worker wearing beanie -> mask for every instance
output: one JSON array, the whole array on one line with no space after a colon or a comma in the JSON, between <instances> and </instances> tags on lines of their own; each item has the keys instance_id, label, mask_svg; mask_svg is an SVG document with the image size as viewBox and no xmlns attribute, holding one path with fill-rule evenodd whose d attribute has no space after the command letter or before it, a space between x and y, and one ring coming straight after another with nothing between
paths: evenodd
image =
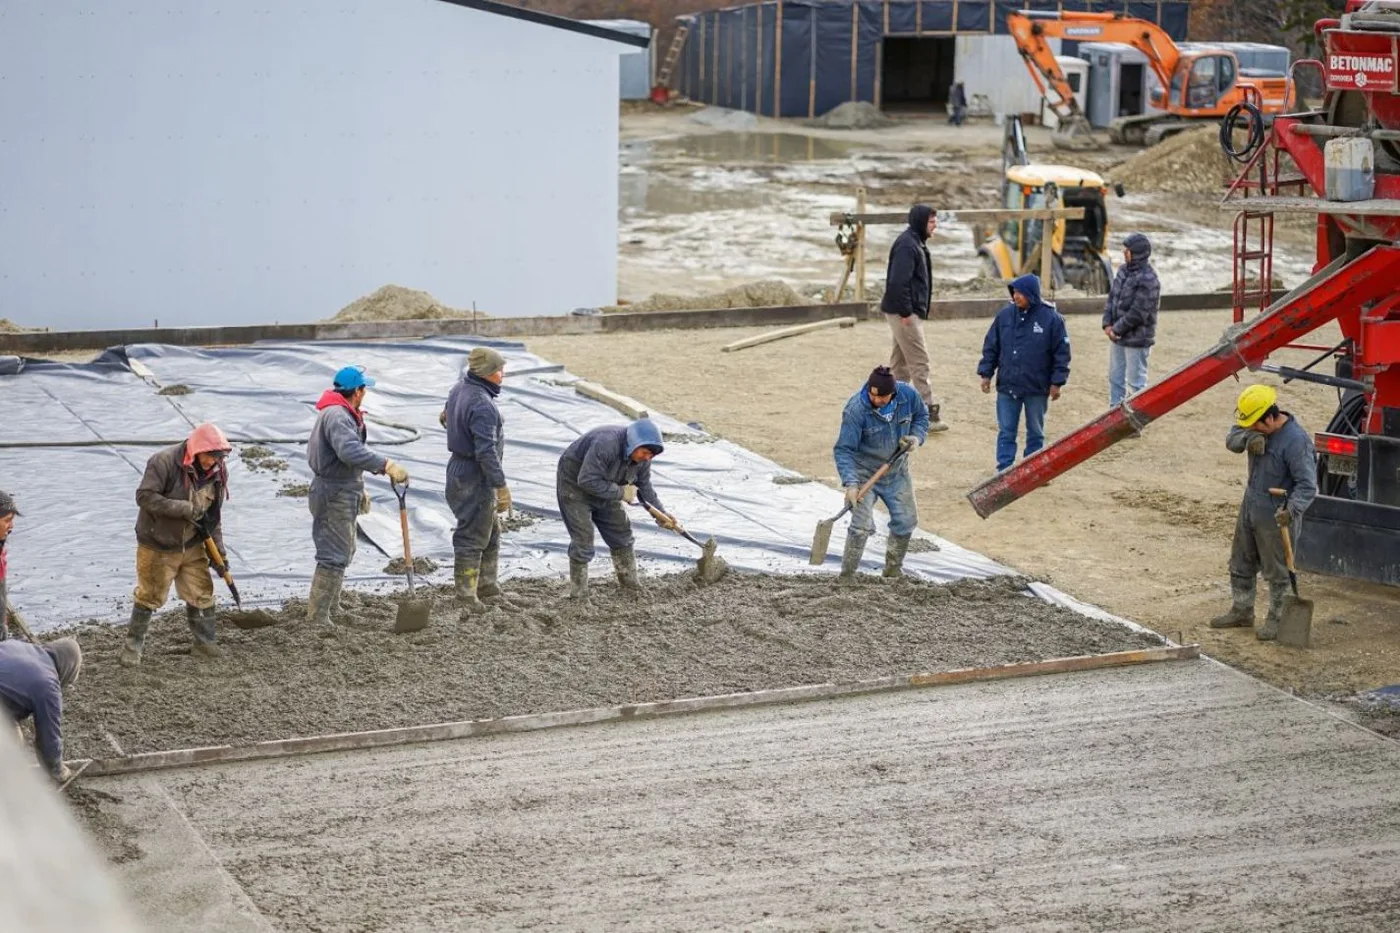
<instances>
[{"instance_id":1,"label":"worker wearing beanie","mask_svg":"<svg viewBox=\"0 0 1400 933\"><path fill-rule=\"evenodd\" d=\"M315 406L319 413L308 440L307 459L314 476L308 502L313 518L312 534L317 558L307 609L307 619L324 627L331 625L331 611L337 607L345 572L356 550L356 515L368 512L369 500L364 488L363 473L385 474L395 483L407 483L408 471L366 446L367 431L361 407L368 389L376 384L359 366L346 366L335 374L332 388L325 391Z\"/></svg>"},{"instance_id":2,"label":"worker wearing beanie","mask_svg":"<svg viewBox=\"0 0 1400 933\"><path fill-rule=\"evenodd\" d=\"M142 661L146 635L153 613L165 605L172 583L179 598L185 602L187 622L193 635L192 654L207 657L217 656L213 583L204 538L212 538L222 554L227 555L222 536L221 505L227 494L226 456L231 446L218 427L207 422L196 427L185 441L151 455L135 496L139 509L135 530L137 542L136 571L137 580L125 646L118 662L125 666L136 666Z\"/></svg>"},{"instance_id":3,"label":"worker wearing beanie","mask_svg":"<svg viewBox=\"0 0 1400 933\"><path fill-rule=\"evenodd\" d=\"M594 555L594 530L595 526L610 550L618 582L625 590L639 590L633 532L623 504L647 503L664 516L666 512L651 483L651 460L663 452L662 433L651 420L644 418L627 425L610 425L593 429L575 440L565 451L558 464L556 482L558 504L571 541L568 550L571 586L569 598L586 599L589 565ZM675 527L673 522L657 518L657 524L669 530Z\"/></svg>"},{"instance_id":4,"label":"worker wearing beanie","mask_svg":"<svg viewBox=\"0 0 1400 933\"><path fill-rule=\"evenodd\" d=\"M0 641L8 637L8 624L12 611L9 607L7 583L7 556L5 550L8 539L13 527L14 519L20 515L14 499L8 494L0 490Z\"/></svg>"},{"instance_id":5,"label":"worker wearing beanie","mask_svg":"<svg viewBox=\"0 0 1400 933\"><path fill-rule=\"evenodd\" d=\"M512 500L502 467L505 441L503 420L496 401L504 377L505 359L497 350L480 346L469 353L467 372L453 387L447 400L445 425L450 458L447 466L446 500L456 519L453 535L455 589L458 601L470 609L482 609L482 600L504 599L498 580L500 531L497 514L508 510Z\"/></svg>"},{"instance_id":6,"label":"worker wearing beanie","mask_svg":"<svg viewBox=\"0 0 1400 933\"><path fill-rule=\"evenodd\" d=\"M890 517L884 576L899 577L912 533L918 524L917 508L907 456L926 441L930 423L928 407L914 387L896 380L889 368L881 366L872 371L864 386L847 401L834 451L835 462L852 513L839 578L844 583L853 582L869 536L874 532L873 512L876 498L886 504ZM872 477L879 467L898 453L902 455L864 498L858 498L860 487Z\"/></svg>"},{"instance_id":7,"label":"worker wearing beanie","mask_svg":"<svg viewBox=\"0 0 1400 933\"><path fill-rule=\"evenodd\" d=\"M0 643L0 704L16 724L33 716L36 754L44 768L55 781L61 783L72 777L63 760L62 723L62 688L75 684L81 672L82 652L76 640L67 636L47 644L34 644L13 640Z\"/></svg>"},{"instance_id":8,"label":"worker wearing beanie","mask_svg":"<svg viewBox=\"0 0 1400 933\"><path fill-rule=\"evenodd\" d=\"M1275 640L1290 582L1280 529L1287 526L1295 543L1302 532L1302 515L1318 495L1316 458L1313 439L1290 413L1278 410L1276 389L1263 385L1251 385L1238 398L1235 423L1226 436L1226 446L1232 453L1247 453L1247 482L1236 523L1229 565L1232 600L1231 610L1211 620L1211 628L1250 628L1254 625L1256 577L1261 574L1269 585L1270 599L1265 625L1256 633L1259 640ZM1287 491L1286 504L1280 509L1268 490L1276 488Z\"/></svg>"}]
</instances>

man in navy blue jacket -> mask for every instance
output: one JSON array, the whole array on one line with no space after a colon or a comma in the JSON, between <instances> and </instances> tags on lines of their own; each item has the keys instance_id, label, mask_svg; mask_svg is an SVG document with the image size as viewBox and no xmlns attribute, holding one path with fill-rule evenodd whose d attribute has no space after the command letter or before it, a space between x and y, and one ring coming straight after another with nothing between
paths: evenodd
<instances>
[{"instance_id":1,"label":"man in navy blue jacket","mask_svg":"<svg viewBox=\"0 0 1400 933\"><path fill-rule=\"evenodd\" d=\"M500 393L506 361L501 353L489 347L476 347L468 355L468 373L455 384L449 395L443 420L451 457L447 466L446 499L457 521L453 533L455 594L458 602L470 610L483 610L482 600L505 600L498 579L500 528L496 513L507 511L513 503L502 465L505 441L503 422L496 400Z\"/></svg>"},{"instance_id":2,"label":"man in navy blue jacket","mask_svg":"<svg viewBox=\"0 0 1400 933\"><path fill-rule=\"evenodd\" d=\"M992 378L996 375L998 434L996 452L997 471L1005 470L1015 461L1020 415L1025 412L1026 428L1025 457L1040 450L1044 442L1044 422L1049 401L1058 399L1070 375L1071 347L1064 320L1054 306L1041 298L1040 280L1032 274L1016 278L1009 287L1013 301L998 313L986 336L978 372L983 393L991 392Z\"/></svg>"}]
</instances>

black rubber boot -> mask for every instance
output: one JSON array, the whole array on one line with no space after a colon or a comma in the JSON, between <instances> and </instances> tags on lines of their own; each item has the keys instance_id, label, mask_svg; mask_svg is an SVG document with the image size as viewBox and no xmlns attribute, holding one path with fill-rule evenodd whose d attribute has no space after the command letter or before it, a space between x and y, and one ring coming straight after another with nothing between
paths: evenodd
<instances>
[{"instance_id":1,"label":"black rubber boot","mask_svg":"<svg viewBox=\"0 0 1400 933\"><path fill-rule=\"evenodd\" d=\"M1211 628L1221 629L1239 627L1252 628L1254 623L1255 585L1253 579L1247 580L1241 577L1231 576L1232 607L1229 611L1212 619L1209 624Z\"/></svg>"},{"instance_id":2,"label":"black rubber boot","mask_svg":"<svg viewBox=\"0 0 1400 933\"><path fill-rule=\"evenodd\" d=\"M911 535L890 535L888 539L883 572L883 576L887 578L897 578L903 575L902 565L909 546Z\"/></svg>"},{"instance_id":3,"label":"black rubber boot","mask_svg":"<svg viewBox=\"0 0 1400 933\"><path fill-rule=\"evenodd\" d=\"M642 588L639 581L634 548L629 547L613 550L611 554L617 579L622 589L631 592L638 592Z\"/></svg>"},{"instance_id":4,"label":"black rubber boot","mask_svg":"<svg viewBox=\"0 0 1400 933\"><path fill-rule=\"evenodd\" d=\"M588 599L588 581L589 563L580 561L570 560L570 590L568 594L568 599L583 600Z\"/></svg>"},{"instance_id":5,"label":"black rubber boot","mask_svg":"<svg viewBox=\"0 0 1400 933\"><path fill-rule=\"evenodd\" d=\"M499 561L499 547L487 549L483 554L481 561L477 589L477 595L480 600L506 608L512 608L506 595L500 586L498 577Z\"/></svg>"},{"instance_id":6,"label":"black rubber boot","mask_svg":"<svg viewBox=\"0 0 1400 933\"><path fill-rule=\"evenodd\" d=\"M1273 641L1277 639L1284 604L1289 594L1289 585L1269 583L1269 606L1264 625L1255 633L1259 641Z\"/></svg>"},{"instance_id":7,"label":"black rubber boot","mask_svg":"<svg viewBox=\"0 0 1400 933\"><path fill-rule=\"evenodd\" d=\"M343 583L344 571L336 571L317 566L313 576L307 609L307 621L323 628L333 628L331 617L332 606L337 603Z\"/></svg>"},{"instance_id":8,"label":"black rubber boot","mask_svg":"<svg viewBox=\"0 0 1400 933\"><path fill-rule=\"evenodd\" d=\"M856 581L858 568L865 549L868 536L848 533L844 547L838 583L842 585L853 585Z\"/></svg>"},{"instance_id":9,"label":"black rubber boot","mask_svg":"<svg viewBox=\"0 0 1400 933\"><path fill-rule=\"evenodd\" d=\"M118 661L122 666L131 667L138 666L142 659L147 631L153 614L151 610L134 605L127 628L127 636L125 645Z\"/></svg>"},{"instance_id":10,"label":"black rubber boot","mask_svg":"<svg viewBox=\"0 0 1400 933\"><path fill-rule=\"evenodd\" d=\"M192 655L208 658L220 657L221 651L216 643L216 610L212 607L205 609L198 609L192 606L187 606L187 619L193 639L191 650Z\"/></svg>"},{"instance_id":11,"label":"black rubber boot","mask_svg":"<svg viewBox=\"0 0 1400 933\"><path fill-rule=\"evenodd\" d=\"M479 611L485 608L478 596L480 577L480 562L457 556L454 561L454 583L456 600L459 606L471 611Z\"/></svg>"}]
</instances>

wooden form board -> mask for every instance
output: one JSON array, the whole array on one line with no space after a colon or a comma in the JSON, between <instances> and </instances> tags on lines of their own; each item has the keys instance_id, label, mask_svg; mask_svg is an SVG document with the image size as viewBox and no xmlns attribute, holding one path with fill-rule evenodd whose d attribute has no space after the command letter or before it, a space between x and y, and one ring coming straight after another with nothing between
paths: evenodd
<instances>
[{"instance_id":1,"label":"wooden form board","mask_svg":"<svg viewBox=\"0 0 1400 933\"><path fill-rule=\"evenodd\" d=\"M841 317L824 321L820 321L783 328L735 341L722 347L722 352L732 352L815 331L832 327L849 328L854 327L857 322L856 317Z\"/></svg>"}]
</instances>

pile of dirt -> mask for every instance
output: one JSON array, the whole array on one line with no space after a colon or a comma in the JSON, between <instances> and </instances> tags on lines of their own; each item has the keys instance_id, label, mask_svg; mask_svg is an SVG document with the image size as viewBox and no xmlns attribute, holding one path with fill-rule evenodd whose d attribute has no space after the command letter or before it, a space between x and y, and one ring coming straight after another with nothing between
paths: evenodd
<instances>
[{"instance_id":1,"label":"pile of dirt","mask_svg":"<svg viewBox=\"0 0 1400 933\"><path fill-rule=\"evenodd\" d=\"M1142 192L1190 193L1218 193L1236 177L1235 165L1220 150L1218 128L1203 127L1182 132L1140 152L1121 164L1112 174L1114 181L1121 182L1131 191Z\"/></svg>"},{"instance_id":2,"label":"pile of dirt","mask_svg":"<svg viewBox=\"0 0 1400 933\"><path fill-rule=\"evenodd\" d=\"M839 105L820 117L806 122L810 126L831 129L878 129L894 125L895 121L887 117L873 104L860 101L849 101Z\"/></svg>"},{"instance_id":3,"label":"pile of dirt","mask_svg":"<svg viewBox=\"0 0 1400 933\"><path fill-rule=\"evenodd\" d=\"M429 558L423 557L415 557L413 561L413 570L415 575L425 575L435 573L439 568L437 562ZM383 569L383 573L398 576L406 576L406 565L402 556L390 560Z\"/></svg>"},{"instance_id":4,"label":"pile of dirt","mask_svg":"<svg viewBox=\"0 0 1400 933\"><path fill-rule=\"evenodd\" d=\"M274 451L269 448L261 446L248 446L240 449L239 454L246 468L253 472L281 472L288 469L288 463L284 460L279 458Z\"/></svg>"},{"instance_id":5,"label":"pile of dirt","mask_svg":"<svg viewBox=\"0 0 1400 933\"><path fill-rule=\"evenodd\" d=\"M525 529L534 525L543 520L540 516L527 512L514 510L501 516L499 520L502 533L509 533Z\"/></svg>"},{"instance_id":6,"label":"pile of dirt","mask_svg":"<svg viewBox=\"0 0 1400 933\"><path fill-rule=\"evenodd\" d=\"M299 482L287 482L275 493L279 497L302 498L309 497L310 489L310 484Z\"/></svg>"},{"instance_id":7,"label":"pile of dirt","mask_svg":"<svg viewBox=\"0 0 1400 933\"><path fill-rule=\"evenodd\" d=\"M601 309L604 313L631 312L646 312L788 306L811 304L812 300L781 280L765 280L733 287L720 292L686 296L663 293L657 293L641 301L624 305L608 306Z\"/></svg>"},{"instance_id":8,"label":"pile of dirt","mask_svg":"<svg viewBox=\"0 0 1400 933\"><path fill-rule=\"evenodd\" d=\"M838 588L831 576L768 576L731 572L721 583L700 587L689 573L649 579L642 595L625 594L609 581L597 584L582 607L566 599L566 581L516 579L505 584L514 607L470 615L456 607L449 587L422 588L419 596L434 599L430 628L411 635L392 635L397 598L346 591L337 636L329 639L305 622L303 601L288 602L274 627L244 631L219 618L222 658L204 661L191 657L183 610L164 613L152 625L144 664L131 670L118 664L124 633L117 627L87 626L75 632L85 654L84 675L65 696L65 746L70 757L111 756L104 729L129 753L474 719L971 667L1139 648L1157 641L1121 626L1097 621L1024 595L1025 579L960 582L949 586L865 576L855 588Z\"/></svg>"},{"instance_id":9,"label":"pile of dirt","mask_svg":"<svg viewBox=\"0 0 1400 933\"><path fill-rule=\"evenodd\" d=\"M175 396L184 396L192 393L193 391L189 386L182 384L173 384L162 388L156 393L160 396L164 396L168 397Z\"/></svg>"},{"instance_id":10,"label":"pile of dirt","mask_svg":"<svg viewBox=\"0 0 1400 933\"><path fill-rule=\"evenodd\" d=\"M348 305L335 315L324 321L338 323L421 320L431 320L455 318L472 318L473 312L454 309L443 304L427 292L390 284L380 288L370 295L363 297ZM485 314L476 312L477 319L485 319Z\"/></svg>"},{"instance_id":11,"label":"pile of dirt","mask_svg":"<svg viewBox=\"0 0 1400 933\"><path fill-rule=\"evenodd\" d=\"M28 328L15 323L5 318L0 318L0 333L9 334L25 333L34 330L33 328Z\"/></svg>"}]
</instances>

